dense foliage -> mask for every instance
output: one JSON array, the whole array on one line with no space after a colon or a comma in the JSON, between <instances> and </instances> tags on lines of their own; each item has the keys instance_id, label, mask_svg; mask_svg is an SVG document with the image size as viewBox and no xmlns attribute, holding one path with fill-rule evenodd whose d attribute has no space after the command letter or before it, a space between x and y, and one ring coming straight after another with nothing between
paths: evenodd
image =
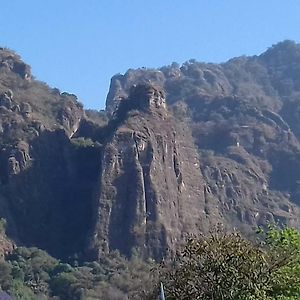
<instances>
[{"instance_id":1,"label":"dense foliage","mask_svg":"<svg viewBox=\"0 0 300 300\"><path fill-rule=\"evenodd\" d=\"M247 240L238 233L225 233L221 230L216 230L208 236L203 235L189 238L184 248L172 259L164 261L160 266L150 260L146 262L133 255L131 259L125 259L115 252L97 262L82 263L79 267L79 263L75 258L70 264L60 262L43 251L37 248L29 248L21 247L17 248L0 263L0 288L18 299L58 299L62 300L103 299L156 299L160 281L165 285L166 299L170 300L174 299L257 300L294 300L300 298L300 234L294 228L282 228L270 227L266 233L260 232L264 236L254 243Z\"/></svg>"},{"instance_id":2,"label":"dense foliage","mask_svg":"<svg viewBox=\"0 0 300 300\"><path fill-rule=\"evenodd\" d=\"M271 227L264 237L264 241L257 244L250 242L237 233L228 234L221 231L212 232L210 236L191 237L187 242L184 248L171 262L165 263L158 270L160 281L164 283L167 299L210 299L223 300L280 299L300 299L300 235L295 229L289 228L279 229ZM158 288L156 287L155 292L147 295L148 299L156 299Z\"/></svg>"},{"instance_id":3,"label":"dense foliage","mask_svg":"<svg viewBox=\"0 0 300 300\"><path fill-rule=\"evenodd\" d=\"M150 288L151 283L150 278L150 270L153 262L146 263L135 257L130 260L123 258L116 252L104 258L99 262L85 263L78 267L78 263L75 259L72 264L62 263L47 254L46 252L36 248L29 248L21 247L16 249L10 254L0 264L0 283L1 289L6 291L17 299L27 300L36 299L59 299L63 300L90 299L127 299L134 296L137 292L143 288Z\"/></svg>"}]
</instances>

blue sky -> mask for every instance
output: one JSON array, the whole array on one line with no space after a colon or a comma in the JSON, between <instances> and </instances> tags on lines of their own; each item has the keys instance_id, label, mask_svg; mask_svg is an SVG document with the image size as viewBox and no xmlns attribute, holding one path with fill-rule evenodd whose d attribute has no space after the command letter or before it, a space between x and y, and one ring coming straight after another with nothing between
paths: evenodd
<instances>
[{"instance_id":1,"label":"blue sky","mask_svg":"<svg viewBox=\"0 0 300 300\"><path fill-rule=\"evenodd\" d=\"M33 0L10 0L1 2L0 35L0 46L8 47L19 53L27 63L31 65L33 73L39 80L46 82L51 86L77 95L86 108L103 109L111 77L117 73L124 73L128 68L147 67L158 67L169 64L175 61L181 63L191 58L207 62L223 62L234 56L259 54L275 43L288 38L300 43L300 0L144 0L53 0L49 1Z\"/></svg>"}]
</instances>

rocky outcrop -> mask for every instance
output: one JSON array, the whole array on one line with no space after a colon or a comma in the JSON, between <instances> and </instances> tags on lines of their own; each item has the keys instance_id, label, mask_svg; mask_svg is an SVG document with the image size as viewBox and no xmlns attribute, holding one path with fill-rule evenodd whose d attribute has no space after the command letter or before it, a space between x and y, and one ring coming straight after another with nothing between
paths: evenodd
<instances>
[{"instance_id":1,"label":"rocky outcrop","mask_svg":"<svg viewBox=\"0 0 300 300\"><path fill-rule=\"evenodd\" d=\"M237 228L248 235L254 227L265 226L269 221L300 227L299 194L299 180L300 176L298 160L300 151L299 134L299 82L296 76L299 63L299 45L286 41L276 45L260 56L235 58L221 65L189 61L180 66L175 64L155 70L140 69L130 70L123 75L118 75L112 79L111 89L107 98L107 109L111 111L114 106L122 107L122 102L126 102L124 96L130 93L130 85L134 82L150 82L166 91L169 114L176 117L176 122L190 128L197 147L204 194L204 210L208 220L219 220L228 228ZM205 232L207 224L200 229Z\"/></svg>"},{"instance_id":2,"label":"rocky outcrop","mask_svg":"<svg viewBox=\"0 0 300 300\"><path fill-rule=\"evenodd\" d=\"M70 138L75 134L79 127L81 120L83 119L84 113L82 105L76 102L77 98L76 97L74 101L67 100L65 106L61 108L61 109L58 114L58 119L68 134ZM68 94L63 94L64 97L68 96Z\"/></svg>"},{"instance_id":3,"label":"rocky outcrop","mask_svg":"<svg viewBox=\"0 0 300 300\"><path fill-rule=\"evenodd\" d=\"M114 75L108 96L106 112L84 111L76 96L53 89L31 77L30 68L12 51L0 47L0 217L7 220L7 235L19 244L39 247L62 259L99 259L108 252L116 250L127 256L136 253L159 260L168 250L173 252L187 233L207 232L219 221L230 230L236 228L249 236L257 226L265 226L269 221L300 227L300 116L299 85L300 46L291 42L284 42L270 48L267 52L259 56L235 58L223 64L206 64L191 60L181 65L175 64L157 69L128 70L124 75Z\"/></svg>"},{"instance_id":4,"label":"rocky outcrop","mask_svg":"<svg viewBox=\"0 0 300 300\"><path fill-rule=\"evenodd\" d=\"M8 175L14 175L18 174L21 170L25 170L30 165L30 161L31 159L29 153L29 145L25 142L21 141L17 143L17 144L12 150L10 153L8 160Z\"/></svg>"},{"instance_id":5,"label":"rocky outcrop","mask_svg":"<svg viewBox=\"0 0 300 300\"><path fill-rule=\"evenodd\" d=\"M129 69L124 76L119 74L114 76L111 80L110 89L108 93L107 98L106 110L109 114L113 113L115 109L118 105L121 100L127 98L130 92L131 86L139 84L154 84L161 87L165 80L165 75L159 70L142 68L138 70Z\"/></svg>"},{"instance_id":6,"label":"rocky outcrop","mask_svg":"<svg viewBox=\"0 0 300 300\"><path fill-rule=\"evenodd\" d=\"M128 257L134 249L146 257L160 258L166 253L167 249L174 250L185 234L196 232L198 227L205 228L208 224L204 211L204 201L203 182L200 171L199 158L190 134L185 126L178 126L167 110L165 102L164 94L161 90L150 85L138 85L133 87L127 101L127 106L133 109L126 112L126 117L122 123L116 127L104 148L102 159L102 169L99 179L96 207L94 218L95 222L90 247L96 257L100 257L108 251L117 249Z\"/></svg>"},{"instance_id":7,"label":"rocky outcrop","mask_svg":"<svg viewBox=\"0 0 300 300\"><path fill-rule=\"evenodd\" d=\"M11 90L8 90L4 92L0 97L0 106L3 106L7 108L7 109L11 109L12 105L13 93Z\"/></svg>"},{"instance_id":8,"label":"rocky outcrop","mask_svg":"<svg viewBox=\"0 0 300 300\"><path fill-rule=\"evenodd\" d=\"M86 234L91 212L91 193L93 192L94 174L99 173L99 163L94 161L94 152L98 153L98 147L76 147L71 143L70 138L77 130L84 115L84 111L76 96L66 93L62 93L57 89L51 89L47 85L32 78L29 66L25 64L17 54L5 48L0 48L0 174L0 217L7 220L7 235L20 245L34 245L47 250L57 257L66 257L83 251ZM78 238L70 238L74 229ZM69 237L68 247L62 246ZM83 153L87 153L88 158L82 159ZM77 185L76 191L70 186ZM79 228L84 228L79 236ZM88 202L82 202L86 197ZM0 237L0 250L2 241Z\"/></svg>"},{"instance_id":9,"label":"rocky outcrop","mask_svg":"<svg viewBox=\"0 0 300 300\"><path fill-rule=\"evenodd\" d=\"M6 48L0 48L0 68L1 68L8 72L13 72L17 74L23 79L30 81L31 79L31 69L29 65L25 64L17 54Z\"/></svg>"}]
</instances>

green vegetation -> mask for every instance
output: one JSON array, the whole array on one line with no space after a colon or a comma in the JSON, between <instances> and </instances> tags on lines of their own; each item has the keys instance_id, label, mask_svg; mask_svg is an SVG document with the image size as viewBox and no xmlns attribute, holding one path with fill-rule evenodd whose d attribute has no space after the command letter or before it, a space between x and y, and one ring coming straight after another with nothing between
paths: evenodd
<instances>
[{"instance_id":1,"label":"green vegetation","mask_svg":"<svg viewBox=\"0 0 300 300\"><path fill-rule=\"evenodd\" d=\"M185 299L250 300L283 299L287 300L300 299L300 235L295 229L289 228L279 229L274 227L270 227L264 238L263 243L255 244L245 239L238 233L227 234L219 230L214 232L209 236L192 237L187 242L184 248L171 262L165 263L155 271L160 274L159 279L165 286L167 299ZM146 299L156 299L158 288L158 282L155 291L147 295Z\"/></svg>"},{"instance_id":2,"label":"green vegetation","mask_svg":"<svg viewBox=\"0 0 300 300\"><path fill-rule=\"evenodd\" d=\"M269 267L271 275L269 296L275 299L300 299L300 236L298 231L292 228L286 228L282 230L278 230L275 228L271 228L266 237L266 243L268 247L269 263Z\"/></svg>"},{"instance_id":3,"label":"green vegetation","mask_svg":"<svg viewBox=\"0 0 300 300\"><path fill-rule=\"evenodd\" d=\"M76 146L75 147L79 148L82 147L84 148L89 147L94 147L95 145L95 144L90 138L78 137L80 138L75 138L71 140L72 144Z\"/></svg>"},{"instance_id":4,"label":"green vegetation","mask_svg":"<svg viewBox=\"0 0 300 300\"><path fill-rule=\"evenodd\" d=\"M98 262L85 263L78 267L78 261L70 264L60 262L38 248L17 248L0 263L0 281L1 289L7 291L17 299L50 299L55 296L62 300L103 299L157 299L159 282L163 282L168 300L176 299L255 300L289 300L300 299L300 234L294 228L282 228L270 227L267 232L260 232L263 238L259 242L253 243L245 239L238 233L226 233L222 230L216 230L208 236L203 235L189 238L184 248L173 259L167 260L159 266L152 261L145 262L134 255L130 260L120 256L118 252L112 253Z\"/></svg>"},{"instance_id":5,"label":"green vegetation","mask_svg":"<svg viewBox=\"0 0 300 300\"><path fill-rule=\"evenodd\" d=\"M153 262L146 263L136 257L128 260L120 256L117 252L113 253L106 257L100 262L95 262L85 263L80 266L75 266L78 264L75 260L71 265L66 263L62 263L50 256L44 251L37 248L29 248L21 247L16 249L0 263L0 283L1 289L6 291L16 298L21 300L48 299L53 296L60 297L55 299L67 300L98 299L126 299L130 296L131 298L144 287L151 288L150 273Z\"/></svg>"}]
</instances>

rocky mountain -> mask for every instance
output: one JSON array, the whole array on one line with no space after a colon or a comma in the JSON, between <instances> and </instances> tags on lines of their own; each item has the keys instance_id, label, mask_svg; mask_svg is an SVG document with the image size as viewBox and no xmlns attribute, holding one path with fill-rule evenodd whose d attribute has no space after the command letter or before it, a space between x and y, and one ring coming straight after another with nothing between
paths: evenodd
<instances>
[{"instance_id":1,"label":"rocky mountain","mask_svg":"<svg viewBox=\"0 0 300 300\"><path fill-rule=\"evenodd\" d=\"M55 256L66 260L74 256L83 260L99 259L115 249L129 258L133 253L160 260L169 251L175 251L187 233L207 232L219 222L229 229L237 228L249 236L257 226L263 226L272 221L300 227L300 57L300 45L289 40L273 46L259 56L234 58L223 64L201 63L193 60L156 69L129 70L112 78L106 104L106 112L85 111L76 96L53 89L33 78L30 69L18 55L5 48L0 48L0 112L1 118L0 149L0 217L6 220L8 240L17 245L36 246Z\"/></svg>"},{"instance_id":2,"label":"rocky mountain","mask_svg":"<svg viewBox=\"0 0 300 300\"><path fill-rule=\"evenodd\" d=\"M168 248L172 249L183 238L183 234L187 232L197 232L197 227L208 228L208 224L204 211L204 202L203 179L201 174L198 155L191 134L186 126L178 126L175 119L166 108L166 99L163 91L148 84L134 86L128 98L122 102L111 122L116 122L111 127L111 134L103 150L102 163L103 167L100 174L100 183L97 193L96 225L93 234L94 239L93 248L103 253L116 248L129 257L135 248L144 256L158 258L162 256Z\"/></svg>"}]
</instances>

